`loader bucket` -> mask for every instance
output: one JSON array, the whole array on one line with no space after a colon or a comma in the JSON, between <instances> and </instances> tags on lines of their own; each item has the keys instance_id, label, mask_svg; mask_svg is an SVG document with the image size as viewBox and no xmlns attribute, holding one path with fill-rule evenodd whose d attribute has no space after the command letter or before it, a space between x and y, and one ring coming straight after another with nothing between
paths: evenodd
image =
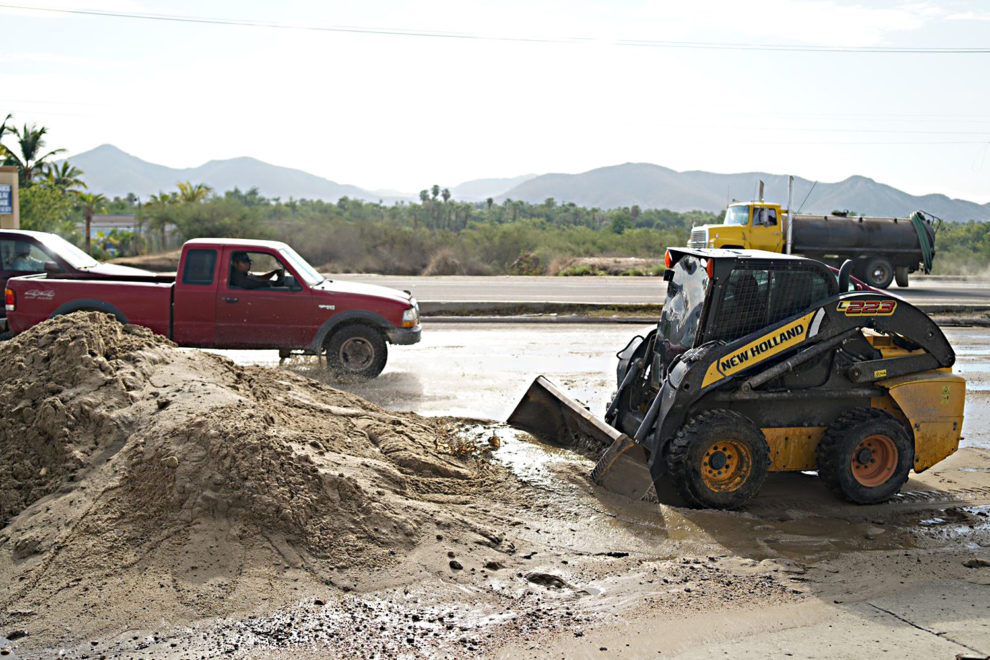
<instances>
[{"instance_id":1,"label":"loader bucket","mask_svg":"<svg viewBox=\"0 0 990 660\"><path fill-rule=\"evenodd\" d=\"M512 426L528 432L543 441L577 450L599 461L591 475L594 482L611 491L634 499L657 500L646 459L646 451L625 434L592 415L588 410L559 390L543 376L538 376L506 422Z\"/></svg>"},{"instance_id":2,"label":"loader bucket","mask_svg":"<svg viewBox=\"0 0 990 660\"><path fill-rule=\"evenodd\" d=\"M658 497L648 465L648 452L626 435L622 434L603 454L590 474L593 482L607 490L632 499L658 502Z\"/></svg>"},{"instance_id":3,"label":"loader bucket","mask_svg":"<svg viewBox=\"0 0 990 660\"><path fill-rule=\"evenodd\" d=\"M586 408L564 394L543 376L537 376L506 422L512 426L523 430L548 443L579 450L596 458L618 438L622 433L591 414Z\"/></svg>"}]
</instances>

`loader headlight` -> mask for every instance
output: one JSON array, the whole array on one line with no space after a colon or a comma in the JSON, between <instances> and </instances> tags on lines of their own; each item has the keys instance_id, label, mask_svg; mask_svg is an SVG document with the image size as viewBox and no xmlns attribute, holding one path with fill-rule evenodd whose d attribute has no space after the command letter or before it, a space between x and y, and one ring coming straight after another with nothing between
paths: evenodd
<instances>
[{"instance_id":1,"label":"loader headlight","mask_svg":"<svg viewBox=\"0 0 990 660\"><path fill-rule=\"evenodd\" d=\"M419 318L417 305L405 310L402 315L402 327L407 328L414 327L418 324Z\"/></svg>"}]
</instances>

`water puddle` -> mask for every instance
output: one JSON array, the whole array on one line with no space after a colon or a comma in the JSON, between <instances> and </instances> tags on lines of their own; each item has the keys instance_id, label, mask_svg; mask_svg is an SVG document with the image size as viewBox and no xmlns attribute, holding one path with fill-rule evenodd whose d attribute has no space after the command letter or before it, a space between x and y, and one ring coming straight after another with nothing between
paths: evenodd
<instances>
[{"instance_id":1,"label":"water puddle","mask_svg":"<svg viewBox=\"0 0 990 660\"><path fill-rule=\"evenodd\" d=\"M917 533L922 538L942 544L960 545L972 550L990 547L990 505L951 507L939 510L937 515L927 517L918 521Z\"/></svg>"},{"instance_id":2,"label":"water puddle","mask_svg":"<svg viewBox=\"0 0 990 660\"><path fill-rule=\"evenodd\" d=\"M566 449L554 447L532 440L527 433L502 425L479 425L466 426L460 432L468 441L476 443L483 437L489 439L493 437L498 439L498 449L493 452L493 460L507 468L528 484L549 490L558 490L562 484L560 478L553 473L552 466L567 464L578 465L590 472L593 466L591 461Z\"/></svg>"}]
</instances>

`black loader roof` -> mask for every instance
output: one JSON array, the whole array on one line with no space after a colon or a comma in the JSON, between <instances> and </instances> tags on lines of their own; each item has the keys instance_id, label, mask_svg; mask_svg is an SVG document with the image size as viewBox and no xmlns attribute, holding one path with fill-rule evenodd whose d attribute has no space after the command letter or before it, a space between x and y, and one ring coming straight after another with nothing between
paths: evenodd
<instances>
[{"instance_id":1,"label":"black loader roof","mask_svg":"<svg viewBox=\"0 0 990 660\"><path fill-rule=\"evenodd\" d=\"M669 267L675 265L680 258L686 255L707 259L758 260L793 261L814 261L804 257L761 250L743 249L672 247L667 250L670 256L670 262Z\"/></svg>"}]
</instances>

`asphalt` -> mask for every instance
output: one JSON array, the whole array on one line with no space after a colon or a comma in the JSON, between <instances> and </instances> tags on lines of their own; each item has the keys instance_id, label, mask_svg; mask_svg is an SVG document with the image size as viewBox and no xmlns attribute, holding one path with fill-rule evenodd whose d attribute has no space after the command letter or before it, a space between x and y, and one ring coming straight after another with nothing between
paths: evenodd
<instances>
[{"instance_id":1,"label":"asphalt","mask_svg":"<svg viewBox=\"0 0 990 660\"><path fill-rule=\"evenodd\" d=\"M661 309L667 285L658 277L600 277L446 276L395 276L360 274L337 274L335 278L409 290L418 298L423 316L437 322L487 321L526 320L553 323L593 322L636 323L655 321ZM916 277L909 288L890 287L890 293L939 318L940 323L951 325L986 325L990 320L990 280L960 278Z\"/></svg>"}]
</instances>

